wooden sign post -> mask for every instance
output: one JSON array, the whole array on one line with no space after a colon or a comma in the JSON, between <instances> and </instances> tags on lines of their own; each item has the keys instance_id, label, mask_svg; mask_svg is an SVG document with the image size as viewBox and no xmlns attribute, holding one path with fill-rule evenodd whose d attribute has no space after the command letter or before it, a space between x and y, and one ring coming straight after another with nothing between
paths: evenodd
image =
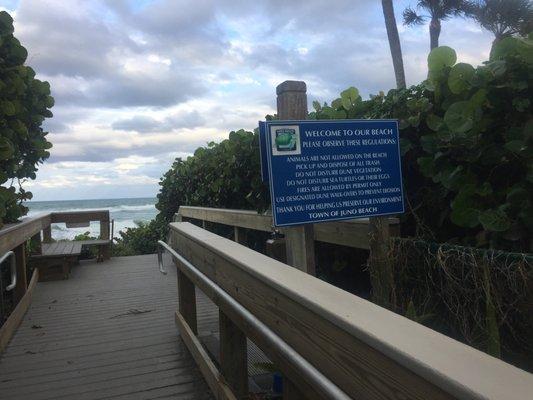
<instances>
[{"instance_id":1,"label":"wooden sign post","mask_svg":"<svg viewBox=\"0 0 533 400\"><path fill-rule=\"evenodd\" d=\"M282 229L286 239L287 264L295 267L312 275L316 275L314 243L314 230L312 224L305 224ZM277 112L279 120L302 120L307 118L307 105L306 84L302 81L286 81L277 86L276 90L277 98Z\"/></svg>"}]
</instances>

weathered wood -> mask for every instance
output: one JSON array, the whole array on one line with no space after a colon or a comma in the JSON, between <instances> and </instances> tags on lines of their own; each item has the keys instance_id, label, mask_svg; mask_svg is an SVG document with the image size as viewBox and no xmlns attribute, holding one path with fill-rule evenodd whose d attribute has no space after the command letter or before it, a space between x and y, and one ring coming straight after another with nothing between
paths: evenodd
<instances>
[{"instance_id":1,"label":"weathered wood","mask_svg":"<svg viewBox=\"0 0 533 400\"><path fill-rule=\"evenodd\" d=\"M285 238L281 238L277 237L278 238L267 239L265 246L265 254L272 258L273 258L281 262L286 263L286 251L285 246L286 248Z\"/></svg>"},{"instance_id":2,"label":"weathered wood","mask_svg":"<svg viewBox=\"0 0 533 400\"><path fill-rule=\"evenodd\" d=\"M37 259L49 257L77 256L81 255L82 243L75 241L61 241L63 242L45 243L42 246L42 253L39 255L33 255L32 258Z\"/></svg>"},{"instance_id":3,"label":"weathered wood","mask_svg":"<svg viewBox=\"0 0 533 400\"><path fill-rule=\"evenodd\" d=\"M202 207L181 206L179 210L175 215L175 222L181 222L183 217L204 220L210 222L223 224L231 226L268 232L272 232L272 215L259 214L255 211L222 209ZM314 225L314 236L315 240L334 244L363 249L369 249L369 239L368 232L369 218L363 218L354 220L333 222L327 222ZM390 236L399 236L400 232L398 219L389 217ZM284 229L279 229L283 233Z\"/></svg>"},{"instance_id":4,"label":"weathered wood","mask_svg":"<svg viewBox=\"0 0 533 400\"><path fill-rule=\"evenodd\" d=\"M237 400L237 399L225 381L222 375L217 369L195 334L180 313L176 312L175 317L179 332L181 337L197 364L212 392L217 400Z\"/></svg>"},{"instance_id":5,"label":"weathered wood","mask_svg":"<svg viewBox=\"0 0 533 400\"><path fill-rule=\"evenodd\" d=\"M373 301L377 304L386 307L394 305L393 280L393 273L391 263L388 256L389 228L387 218L383 217L371 217L369 227L369 241L370 253L368 261L371 281L372 285L372 291Z\"/></svg>"},{"instance_id":6,"label":"weathered wood","mask_svg":"<svg viewBox=\"0 0 533 400\"><path fill-rule=\"evenodd\" d=\"M99 220L100 226L100 237L99 239L103 240L107 240L110 242L106 245L103 245L98 247L99 253L99 258L103 260L108 260L111 256L111 246L110 227L110 223L109 212L107 211L105 216Z\"/></svg>"},{"instance_id":7,"label":"weathered wood","mask_svg":"<svg viewBox=\"0 0 533 400\"><path fill-rule=\"evenodd\" d=\"M245 210L222 209L202 207L180 206L178 213L176 214L176 218L191 218L196 219L233 226L269 232L272 230L272 217L269 215L259 214L255 211Z\"/></svg>"},{"instance_id":8,"label":"weathered wood","mask_svg":"<svg viewBox=\"0 0 533 400\"><path fill-rule=\"evenodd\" d=\"M413 399L526 399L533 390L533 380L530 374L405 318L274 260L212 233L200 229L189 223L171 223L171 231L177 251L274 331L286 342L353 398L376 399L408 398ZM299 387L306 383L294 379L290 371L281 370ZM238 318L224 310L239 327ZM268 356L275 349L263 349ZM280 368L282 363L272 359ZM250 336L253 341L261 347L260 343Z\"/></svg>"},{"instance_id":9,"label":"weathered wood","mask_svg":"<svg viewBox=\"0 0 533 400\"><path fill-rule=\"evenodd\" d=\"M39 270L34 270L28 287L25 293L11 314L1 327L0 330L0 353L2 353L13 336L16 330L22 321L27 310L31 303L33 292L38 281L39 277Z\"/></svg>"},{"instance_id":10,"label":"weathered wood","mask_svg":"<svg viewBox=\"0 0 533 400\"><path fill-rule=\"evenodd\" d=\"M20 222L6 225L0 229L0 254L2 254L13 249L19 245L27 241L28 239L42 230L50 224L50 214L45 214L32 218L28 218Z\"/></svg>"},{"instance_id":11,"label":"weathered wood","mask_svg":"<svg viewBox=\"0 0 533 400\"><path fill-rule=\"evenodd\" d=\"M212 289L201 280L198 279L185 268L182 272L188 276L195 285L207 296L212 300L227 317L245 333L246 337L253 341L268 357L276 365L295 381L297 381L302 391L308 394L309 399L324 399L320 395L315 392L311 386L306 382L305 377L298 372L276 349L271 347L264 337L263 332L258 330L253 326L249 324L238 314L234 312L232 308L228 307ZM173 241L177 241L177 235L172 235ZM178 269L180 264L178 260Z\"/></svg>"},{"instance_id":12,"label":"weathered wood","mask_svg":"<svg viewBox=\"0 0 533 400\"><path fill-rule=\"evenodd\" d=\"M14 249L16 263L17 277L17 281L16 286L14 289L14 301L16 305L22 299L26 292L27 286L27 279L26 256L26 246L24 242Z\"/></svg>"},{"instance_id":13,"label":"weathered wood","mask_svg":"<svg viewBox=\"0 0 533 400\"><path fill-rule=\"evenodd\" d=\"M38 232L38 233L32 236L30 240L32 253L35 253L40 254L42 250L42 245L41 232Z\"/></svg>"},{"instance_id":14,"label":"weathered wood","mask_svg":"<svg viewBox=\"0 0 533 400\"><path fill-rule=\"evenodd\" d=\"M246 231L242 228L235 226L234 229L234 241L240 244L246 245Z\"/></svg>"},{"instance_id":15,"label":"weathered wood","mask_svg":"<svg viewBox=\"0 0 533 400\"><path fill-rule=\"evenodd\" d=\"M43 228L43 242L46 243L51 243L52 241L52 239L51 226L49 225Z\"/></svg>"},{"instance_id":16,"label":"weathered wood","mask_svg":"<svg viewBox=\"0 0 533 400\"><path fill-rule=\"evenodd\" d=\"M293 226L284 229L286 244L287 263L292 266L312 275L316 275L314 236L315 238L313 224L305 224L307 225ZM277 86L276 90L277 98L277 113L280 120L302 120L307 119L307 103L306 86L305 82L299 81L286 81Z\"/></svg>"},{"instance_id":17,"label":"weathered wood","mask_svg":"<svg viewBox=\"0 0 533 400\"><path fill-rule=\"evenodd\" d=\"M284 229L285 237L287 264L307 273L314 276L316 273L314 239L314 230L313 225L309 224L304 225L294 226Z\"/></svg>"},{"instance_id":18,"label":"weathered wood","mask_svg":"<svg viewBox=\"0 0 533 400\"><path fill-rule=\"evenodd\" d=\"M0 358L0 399L16 400L72 399L83 400L109 399L184 398L194 400L206 400L214 398L182 341L178 339L174 319L177 294L175 271L165 255L164 260L168 275L164 276L159 273L155 254L130 257L115 257L103 263L85 261L72 271L70 280L36 285L31 305L18 329ZM200 328L217 330L218 310L199 292L198 297Z\"/></svg>"},{"instance_id":19,"label":"weathered wood","mask_svg":"<svg viewBox=\"0 0 533 400\"><path fill-rule=\"evenodd\" d=\"M178 302L179 312L187 323L194 334L197 334L197 318L196 301L195 286L191 281L182 271L178 269L177 274L178 292L179 304Z\"/></svg>"},{"instance_id":20,"label":"weathered wood","mask_svg":"<svg viewBox=\"0 0 533 400\"><path fill-rule=\"evenodd\" d=\"M302 120L307 119L307 112L308 114L307 103L306 86L305 82L299 81L285 81L276 87L277 101L277 112L280 120Z\"/></svg>"},{"instance_id":21,"label":"weathered wood","mask_svg":"<svg viewBox=\"0 0 533 400\"><path fill-rule=\"evenodd\" d=\"M51 215L51 223L82 223L94 221L109 221L109 210L91 210L87 211L82 211L60 212L53 212Z\"/></svg>"},{"instance_id":22,"label":"weathered wood","mask_svg":"<svg viewBox=\"0 0 533 400\"><path fill-rule=\"evenodd\" d=\"M233 323L231 319L226 316L223 311L219 311L220 352L220 357L221 373L237 398L241 399L248 395L247 344L246 335Z\"/></svg>"}]
</instances>

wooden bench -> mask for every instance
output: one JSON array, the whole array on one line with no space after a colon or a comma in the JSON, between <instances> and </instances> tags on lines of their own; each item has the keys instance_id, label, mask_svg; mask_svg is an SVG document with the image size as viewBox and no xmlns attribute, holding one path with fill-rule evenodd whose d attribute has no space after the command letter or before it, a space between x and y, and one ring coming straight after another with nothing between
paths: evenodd
<instances>
[{"instance_id":1,"label":"wooden bench","mask_svg":"<svg viewBox=\"0 0 533 400\"><path fill-rule=\"evenodd\" d=\"M81 253L83 243L74 241L58 241L60 242L48 243L43 243L41 247L41 254L36 254L31 256L30 260L33 265L38 268L40 272L39 277L39 281L46 281L68 279L71 266L78 263L78 259Z\"/></svg>"}]
</instances>

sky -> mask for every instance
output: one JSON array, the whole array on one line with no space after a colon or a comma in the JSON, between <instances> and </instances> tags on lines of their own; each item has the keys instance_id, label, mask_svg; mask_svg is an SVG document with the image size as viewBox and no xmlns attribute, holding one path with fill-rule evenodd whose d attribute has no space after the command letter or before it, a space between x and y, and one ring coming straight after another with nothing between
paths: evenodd
<instances>
[{"instance_id":1,"label":"sky","mask_svg":"<svg viewBox=\"0 0 533 400\"><path fill-rule=\"evenodd\" d=\"M25 184L37 200L155 197L159 180L175 158L191 155L197 147L226 138L231 130L254 129L263 117L276 111L275 87L288 78L307 82L309 106L313 100L330 102L349 86L356 86L364 97L396 86L380 1L376 0L7 0L0 0L0 9L10 12L15 20L15 35L29 51L27 64L34 68L39 79L49 81L55 101L52 118L44 123L53 144L50 158L39 167L36 180ZM470 20L456 18L443 22L440 44L456 48L459 61L479 64L488 58L492 36ZM420 83L427 74L426 60L429 44L428 25L412 28L401 25L401 11L415 1L394 0L408 84Z\"/></svg>"}]
</instances>

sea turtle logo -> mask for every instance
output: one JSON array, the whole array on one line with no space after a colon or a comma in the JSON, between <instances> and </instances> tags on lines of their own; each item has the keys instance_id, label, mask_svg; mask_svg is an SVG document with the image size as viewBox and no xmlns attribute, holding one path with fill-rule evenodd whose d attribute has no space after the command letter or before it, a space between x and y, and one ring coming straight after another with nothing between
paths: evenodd
<instances>
[{"instance_id":1,"label":"sea turtle logo","mask_svg":"<svg viewBox=\"0 0 533 400\"><path fill-rule=\"evenodd\" d=\"M294 151L297 146L297 137L295 129L285 128L281 129L275 129L275 137L276 135L275 142L277 151L281 152Z\"/></svg>"}]
</instances>

